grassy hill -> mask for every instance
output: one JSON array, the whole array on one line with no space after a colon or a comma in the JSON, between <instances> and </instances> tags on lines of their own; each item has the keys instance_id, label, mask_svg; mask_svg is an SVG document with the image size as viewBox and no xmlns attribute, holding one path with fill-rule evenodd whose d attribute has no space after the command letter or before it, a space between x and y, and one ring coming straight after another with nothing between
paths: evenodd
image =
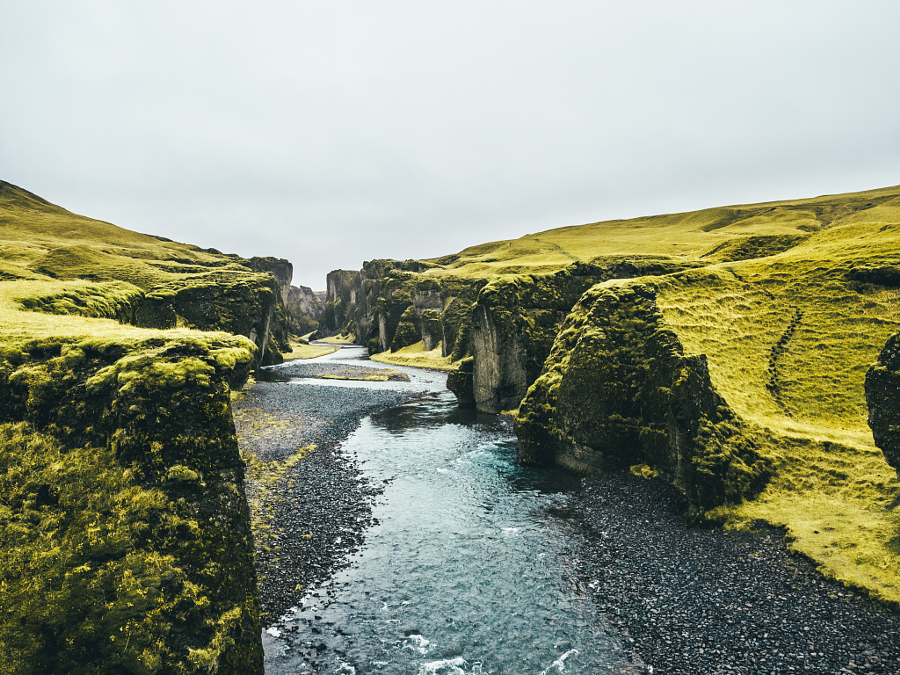
<instances>
[{"instance_id":1,"label":"grassy hill","mask_svg":"<svg viewBox=\"0 0 900 675\"><path fill-rule=\"evenodd\" d=\"M894 513L900 494L896 473L873 442L863 389L865 375L889 337L900 330L900 186L871 191L806 199L727 207L554 229L515 239L484 244L429 261L437 265L425 274L477 277L525 274L536 278L577 261L646 256L699 263L703 266L667 276L604 282L604 286L616 289L644 283L653 286L665 326L675 332L687 355L706 355L713 386L753 432L767 461L771 461L775 474L762 493L747 501L722 506L708 516L744 528L758 518L787 528L790 547L815 559L825 573L894 603L900 603L900 514Z\"/></svg>"},{"instance_id":2,"label":"grassy hill","mask_svg":"<svg viewBox=\"0 0 900 675\"><path fill-rule=\"evenodd\" d=\"M127 230L109 223L74 214L14 185L0 180L0 280L21 279L87 279L99 281L115 280L128 282L143 289L191 275L201 274L212 269L229 269L246 272L246 268L239 265L237 256L225 256L214 250L209 250Z\"/></svg>"},{"instance_id":3,"label":"grassy hill","mask_svg":"<svg viewBox=\"0 0 900 675\"><path fill-rule=\"evenodd\" d=\"M855 222L895 222L900 190L898 186L868 191L797 200L712 208L694 212L641 217L627 220L616 220L553 229L513 239L475 245L455 254L429 260L439 266L431 274L450 273L467 276L555 271L575 261L588 261L599 256L646 255L715 261L752 257L756 249L771 252L802 238ZM764 238L747 242L747 237Z\"/></svg>"}]
</instances>

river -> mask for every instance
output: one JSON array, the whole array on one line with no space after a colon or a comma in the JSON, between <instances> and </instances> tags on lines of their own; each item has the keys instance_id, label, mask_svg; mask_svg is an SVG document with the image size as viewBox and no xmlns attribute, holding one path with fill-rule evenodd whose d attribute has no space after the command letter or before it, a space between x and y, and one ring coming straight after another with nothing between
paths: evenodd
<instances>
[{"instance_id":1,"label":"river","mask_svg":"<svg viewBox=\"0 0 900 675\"><path fill-rule=\"evenodd\" d=\"M516 462L516 440L509 424L497 417L457 408L455 397L443 387L444 375L413 369L398 368L410 374L413 384L318 381L323 386L382 387L418 386L428 392L406 404L366 417L344 444L345 453L357 456L367 481L384 487L372 510L377 523L367 531L364 545L350 559L351 564L319 587L308 589L302 601L263 634L267 675L311 672L417 674L505 673L526 674L629 672L616 638L605 627L590 599L581 592L568 567L572 554L570 526L555 515L579 480L556 470L527 468ZM329 361L378 366L358 359L356 350L343 350Z\"/></svg>"}]
</instances>

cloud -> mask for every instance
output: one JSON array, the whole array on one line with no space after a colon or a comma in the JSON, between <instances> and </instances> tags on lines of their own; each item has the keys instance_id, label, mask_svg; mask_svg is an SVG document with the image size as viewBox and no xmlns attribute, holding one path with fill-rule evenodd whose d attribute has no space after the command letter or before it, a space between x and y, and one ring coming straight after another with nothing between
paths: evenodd
<instances>
[{"instance_id":1,"label":"cloud","mask_svg":"<svg viewBox=\"0 0 900 675\"><path fill-rule=\"evenodd\" d=\"M325 272L376 257L423 257L449 253L473 244L594 220L877 187L900 182L897 79L900 47L892 34L900 15L894 2L867 2L866 12L839 2L680 3L504 2L190 2L124 3L74 0L66 2L6 3L0 39L6 91L0 103L0 176L75 211L128 227L241 254L285 256L295 264L295 281L323 289Z\"/></svg>"}]
</instances>

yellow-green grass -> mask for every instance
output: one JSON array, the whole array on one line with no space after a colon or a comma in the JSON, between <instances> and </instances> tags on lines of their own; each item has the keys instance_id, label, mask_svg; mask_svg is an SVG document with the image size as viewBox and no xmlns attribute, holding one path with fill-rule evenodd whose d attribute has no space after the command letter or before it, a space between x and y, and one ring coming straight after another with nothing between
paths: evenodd
<instances>
[{"instance_id":1,"label":"yellow-green grass","mask_svg":"<svg viewBox=\"0 0 900 675\"><path fill-rule=\"evenodd\" d=\"M248 271L229 257L192 246L138 233L114 225L75 214L52 204L22 189L0 181L0 279L36 279L50 275L61 279L122 280L146 289L158 284L207 272L211 269L241 271Z\"/></svg>"},{"instance_id":2,"label":"yellow-green grass","mask_svg":"<svg viewBox=\"0 0 900 675\"><path fill-rule=\"evenodd\" d=\"M371 360L387 364L416 367L429 369L449 371L455 368L457 364L452 362L449 356L445 357L441 356L442 348L440 343L432 350L426 352L424 340L400 349L394 352L387 351L369 356Z\"/></svg>"},{"instance_id":3,"label":"yellow-green grass","mask_svg":"<svg viewBox=\"0 0 900 675\"><path fill-rule=\"evenodd\" d=\"M874 597L900 604L900 516L891 509L900 496L900 482L874 443L868 425L863 385L866 372L889 336L900 330L900 290L855 283L847 275L852 268L900 264L900 207L889 201L866 218L856 215L834 227L814 234L799 246L774 256L712 266L656 280L659 305L667 322L677 331L687 353L707 355L711 380L735 411L758 430L762 450L775 462L776 476L756 500L719 509L717 515L737 524L759 519L788 528L790 547L815 559L826 575L869 591ZM784 346L773 358L773 348L781 340Z\"/></svg>"},{"instance_id":4,"label":"yellow-green grass","mask_svg":"<svg viewBox=\"0 0 900 675\"><path fill-rule=\"evenodd\" d=\"M341 348L337 346L317 345L312 345L294 340L290 340L291 351L282 354L285 361L301 359L305 360L314 358L333 353Z\"/></svg>"},{"instance_id":5,"label":"yellow-green grass","mask_svg":"<svg viewBox=\"0 0 900 675\"><path fill-rule=\"evenodd\" d=\"M340 334L328 337L315 341L328 344L341 345L348 345L355 344L355 336L348 334Z\"/></svg>"},{"instance_id":6,"label":"yellow-green grass","mask_svg":"<svg viewBox=\"0 0 900 675\"><path fill-rule=\"evenodd\" d=\"M805 235L833 227L837 224L873 221L896 222L896 199L900 194L899 186L868 191L796 200L714 208L694 212L651 216L558 228L524 236L518 239L497 241L470 247L456 254L430 260L439 265L426 273L476 277L507 273L533 273L559 270L577 260L587 261L598 256L632 255L659 255L690 259L703 257L727 241L750 235L759 236Z\"/></svg>"},{"instance_id":7,"label":"yellow-green grass","mask_svg":"<svg viewBox=\"0 0 900 675\"><path fill-rule=\"evenodd\" d=\"M72 291L95 290L99 293L117 286L80 280L70 281L29 281L19 280L0 282L0 345L13 347L42 339L57 338L71 342L89 339L120 340L129 342L157 337L172 340L192 337L202 339L217 337L226 337L226 333L210 333L187 329L176 329L164 330L139 328L113 320L69 314L51 314L24 310L22 299L49 297Z\"/></svg>"}]
</instances>

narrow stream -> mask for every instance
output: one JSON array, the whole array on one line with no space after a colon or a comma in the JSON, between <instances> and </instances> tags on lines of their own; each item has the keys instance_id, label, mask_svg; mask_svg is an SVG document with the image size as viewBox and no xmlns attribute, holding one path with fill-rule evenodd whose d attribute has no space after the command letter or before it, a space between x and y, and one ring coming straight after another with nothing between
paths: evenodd
<instances>
[{"instance_id":1,"label":"narrow stream","mask_svg":"<svg viewBox=\"0 0 900 675\"><path fill-rule=\"evenodd\" d=\"M301 604L264 633L267 675L308 672L417 674L504 673L527 674L628 672L618 641L603 628L591 603L567 579L567 543L563 527L552 514L579 480L555 470L525 468L516 462L516 440L508 425L494 417L458 409L454 396L431 374L418 370L416 380L428 383L433 391L412 402L366 418L344 446L358 457L367 480L385 487L373 510L378 524L367 531L365 544L351 559L351 565L318 588L309 589Z\"/></svg>"}]
</instances>

